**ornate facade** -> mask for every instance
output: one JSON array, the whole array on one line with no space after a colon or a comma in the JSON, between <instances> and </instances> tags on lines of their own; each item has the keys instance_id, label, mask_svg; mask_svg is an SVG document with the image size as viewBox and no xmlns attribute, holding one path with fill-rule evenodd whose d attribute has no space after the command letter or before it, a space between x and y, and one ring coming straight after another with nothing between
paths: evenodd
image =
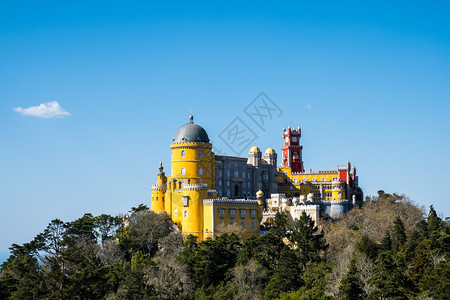
<instances>
[{"instance_id":1,"label":"ornate facade","mask_svg":"<svg viewBox=\"0 0 450 300\"><path fill-rule=\"evenodd\" d=\"M170 215L173 221L181 227L183 234L193 234L202 239L214 235L227 226L239 226L246 236L259 234L260 223L263 219L267 219L276 211L282 210L287 212L293 221L303 209L316 218L321 214L337 218L362 200L362 192L358 185L355 167L351 168L350 162L332 171L305 172L302 158L301 129L283 129L282 165L277 167L277 152L270 147L262 154L259 148L255 146L250 149L247 158L215 155L207 133L203 128L192 121L194 117L190 116L190 122L181 127L177 132L170 147L172 153L171 164L171 176L166 176L161 163L157 177L157 183L152 186L152 199L151 210L157 212L164 212Z\"/></svg>"}]
</instances>

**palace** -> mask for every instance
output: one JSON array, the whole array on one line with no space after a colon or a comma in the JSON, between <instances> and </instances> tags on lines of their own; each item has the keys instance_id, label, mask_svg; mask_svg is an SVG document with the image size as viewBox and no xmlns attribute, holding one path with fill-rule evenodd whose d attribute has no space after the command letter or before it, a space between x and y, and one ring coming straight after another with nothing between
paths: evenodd
<instances>
[{"instance_id":1,"label":"palace","mask_svg":"<svg viewBox=\"0 0 450 300\"><path fill-rule=\"evenodd\" d=\"M283 128L282 166L277 166L277 152L270 147L262 154L259 148L255 146L250 149L247 158L215 155L207 133L204 128L194 123L192 114L189 122L180 128L176 133L170 148L172 152L171 165L171 176L166 176L161 163L157 175L157 183L152 185L152 195L151 210L155 212L164 212L171 216L172 220L181 228L183 235L193 234L202 239L213 236L230 226L239 226L246 237L260 234L260 223L271 220L276 211L286 211L292 224L303 210L316 220L320 215L337 218L354 206L362 203L363 193L359 187L355 167L351 168L350 162L331 171L305 172L302 159L301 129Z\"/></svg>"}]
</instances>

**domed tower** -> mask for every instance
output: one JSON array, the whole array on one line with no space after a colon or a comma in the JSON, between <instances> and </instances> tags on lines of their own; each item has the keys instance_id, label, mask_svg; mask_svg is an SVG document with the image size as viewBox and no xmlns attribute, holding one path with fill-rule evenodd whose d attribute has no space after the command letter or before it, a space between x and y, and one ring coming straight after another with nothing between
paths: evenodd
<instances>
[{"instance_id":1,"label":"domed tower","mask_svg":"<svg viewBox=\"0 0 450 300\"><path fill-rule=\"evenodd\" d=\"M201 240L203 237L203 199L208 198L208 189L212 190L215 189L215 182L214 165L215 157L212 151L212 145L206 132L202 127L193 122L193 116L191 115L188 123L181 127L177 132L170 147L172 152L172 158L171 162L172 172L171 181L173 182L172 203L172 209L173 213L172 218L175 222L181 223L182 227L182 231L184 235L192 234L197 235ZM175 216L175 209L177 210Z\"/></svg>"},{"instance_id":2,"label":"domed tower","mask_svg":"<svg viewBox=\"0 0 450 300\"><path fill-rule=\"evenodd\" d=\"M275 165L276 167L277 161L277 155L276 151L272 148L268 148L265 152L264 154L264 158L267 162L267 163L271 165Z\"/></svg>"},{"instance_id":3,"label":"domed tower","mask_svg":"<svg viewBox=\"0 0 450 300\"><path fill-rule=\"evenodd\" d=\"M258 168L261 163L261 152L259 148L255 146L254 146L249 150L248 157L248 164L250 164Z\"/></svg>"},{"instance_id":4,"label":"domed tower","mask_svg":"<svg viewBox=\"0 0 450 300\"><path fill-rule=\"evenodd\" d=\"M152 185L152 195L151 210L155 212L157 212L164 211L165 207L165 196L166 190L167 176L166 178L165 173L163 170L162 162L160 162L159 171L157 174L157 183Z\"/></svg>"},{"instance_id":5,"label":"domed tower","mask_svg":"<svg viewBox=\"0 0 450 300\"><path fill-rule=\"evenodd\" d=\"M265 152L264 154L264 158L270 166L267 168L268 174L268 183L267 181L266 185L268 188L267 192L269 196L272 194L277 192L277 183L276 179L277 173L277 155L276 151L272 148L268 148Z\"/></svg>"}]
</instances>

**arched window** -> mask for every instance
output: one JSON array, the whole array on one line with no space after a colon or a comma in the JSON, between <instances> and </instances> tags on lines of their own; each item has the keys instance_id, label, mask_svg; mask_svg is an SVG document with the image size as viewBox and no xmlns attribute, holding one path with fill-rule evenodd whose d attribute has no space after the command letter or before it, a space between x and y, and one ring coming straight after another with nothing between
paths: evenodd
<instances>
[{"instance_id":1,"label":"arched window","mask_svg":"<svg viewBox=\"0 0 450 300\"><path fill-rule=\"evenodd\" d=\"M237 169L235 169L234 172L234 177L239 177L239 174Z\"/></svg>"},{"instance_id":2,"label":"arched window","mask_svg":"<svg viewBox=\"0 0 450 300\"><path fill-rule=\"evenodd\" d=\"M186 210L184 210L184 218L187 219L188 217L188 211Z\"/></svg>"},{"instance_id":3,"label":"arched window","mask_svg":"<svg viewBox=\"0 0 450 300\"><path fill-rule=\"evenodd\" d=\"M199 153L199 157L203 157L203 151L201 150L200 149L198 155Z\"/></svg>"},{"instance_id":4,"label":"arched window","mask_svg":"<svg viewBox=\"0 0 450 300\"><path fill-rule=\"evenodd\" d=\"M177 209L174 209L174 216L177 216L178 214L178 213Z\"/></svg>"},{"instance_id":5,"label":"arched window","mask_svg":"<svg viewBox=\"0 0 450 300\"><path fill-rule=\"evenodd\" d=\"M203 175L203 168L199 168L199 175Z\"/></svg>"},{"instance_id":6,"label":"arched window","mask_svg":"<svg viewBox=\"0 0 450 300\"><path fill-rule=\"evenodd\" d=\"M181 150L181 157L185 157L186 155L186 154L185 150Z\"/></svg>"},{"instance_id":7,"label":"arched window","mask_svg":"<svg viewBox=\"0 0 450 300\"><path fill-rule=\"evenodd\" d=\"M241 229L244 229L245 227L244 222L240 222Z\"/></svg>"},{"instance_id":8,"label":"arched window","mask_svg":"<svg viewBox=\"0 0 450 300\"><path fill-rule=\"evenodd\" d=\"M186 169L185 168L181 168L181 175L186 175Z\"/></svg>"}]
</instances>

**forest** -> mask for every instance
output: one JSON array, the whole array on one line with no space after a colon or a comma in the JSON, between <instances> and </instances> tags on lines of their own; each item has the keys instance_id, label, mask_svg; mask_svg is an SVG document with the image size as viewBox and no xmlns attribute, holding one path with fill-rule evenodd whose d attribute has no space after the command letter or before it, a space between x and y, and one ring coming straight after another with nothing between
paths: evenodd
<instances>
[{"instance_id":1,"label":"forest","mask_svg":"<svg viewBox=\"0 0 450 300\"><path fill-rule=\"evenodd\" d=\"M379 190L378 196L366 197L364 204L352 210L339 220L321 218L317 224L304 213L291 229L285 214L279 212L264 235L244 239L240 229L229 228L207 240L199 241L193 235L183 238L180 231L167 214L154 214L143 204L132 208L126 216L94 215L88 213L76 220L67 222L57 219L52 220L44 230L31 241L22 245L14 244L10 247L10 256L0 267L0 299L449 299L450 283L450 221L438 216L433 206L426 210L415 204L404 195L389 194Z\"/></svg>"}]
</instances>

